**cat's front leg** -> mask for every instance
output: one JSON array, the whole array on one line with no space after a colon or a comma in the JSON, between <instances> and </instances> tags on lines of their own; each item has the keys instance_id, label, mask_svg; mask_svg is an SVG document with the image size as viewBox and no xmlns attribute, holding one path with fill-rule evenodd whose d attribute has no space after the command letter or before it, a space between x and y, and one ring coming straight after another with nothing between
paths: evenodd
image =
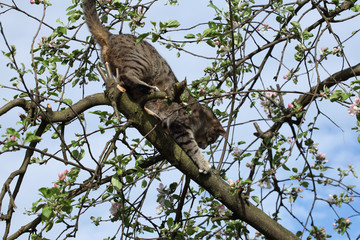
<instances>
[{"instance_id":1,"label":"cat's front leg","mask_svg":"<svg viewBox=\"0 0 360 240\"><path fill-rule=\"evenodd\" d=\"M168 128L170 133L174 138L175 140L180 146L195 163L198 167L200 173L207 174L210 170L211 167L208 161L205 160L196 141L195 140L193 132L190 127L183 124L182 122L186 120L181 118L181 113L174 122L169 122ZM188 115L184 115L185 117Z\"/></svg>"},{"instance_id":2,"label":"cat's front leg","mask_svg":"<svg viewBox=\"0 0 360 240\"><path fill-rule=\"evenodd\" d=\"M188 155L195 163L198 167L199 168L199 172L203 174L207 174L210 171L211 167L209 163L204 157L201 153L201 152L195 140L191 140L193 141L190 141L185 144L179 144Z\"/></svg>"},{"instance_id":3,"label":"cat's front leg","mask_svg":"<svg viewBox=\"0 0 360 240\"><path fill-rule=\"evenodd\" d=\"M203 174L207 174L210 171L211 167L208 161L206 160L205 159L201 153L199 152L200 153L196 155L198 156L193 156L194 159L193 160L197 165L199 168L199 172Z\"/></svg>"}]
</instances>

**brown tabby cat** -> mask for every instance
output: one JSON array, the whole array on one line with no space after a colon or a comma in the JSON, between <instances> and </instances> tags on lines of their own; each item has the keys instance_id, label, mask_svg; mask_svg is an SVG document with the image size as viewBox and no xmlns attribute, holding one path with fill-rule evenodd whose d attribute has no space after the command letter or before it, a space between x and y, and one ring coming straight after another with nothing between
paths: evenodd
<instances>
[{"instance_id":1,"label":"brown tabby cat","mask_svg":"<svg viewBox=\"0 0 360 240\"><path fill-rule=\"evenodd\" d=\"M83 8L85 19L90 31L102 48L102 61L109 63L114 75L117 68L120 73L120 79L123 83L130 96L137 99L146 94L156 91L163 91L168 93L178 81L170 67L167 63L155 49L155 48L145 41L142 41L136 44L136 37L128 34L113 35L106 29L102 25L96 12L96 0L83 0ZM163 100L151 100L144 106L159 116L165 123L165 127L169 130L170 134L199 167L199 172L206 173L210 170L210 165L204 158L200 152L199 147L204 148L215 142L219 135L224 135L225 132L218 120L211 110L195 101L189 105L191 109L191 114L188 114L184 109L180 103L174 103L168 107ZM193 100L186 91L190 100Z\"/></svg>"},{"instance_id":2,"label":"brown tabby cat","mask_svg":"<svg viewBox=\"0 0 360 240\"><path fill-rule=\"evenodd\" d=\"M89 29L102 49L101 53L103 63L108 62L114 74L117 67L120 73L120 78L126 87L127 90L134 96L140 92L147 93L160 90L165 92L170 83L178 82L170 67L167 63L160 55L155 48L145 41L142 41L135 45L136 37L132 35L128 34L113 35L105 28L101 24L96 11L96 0L83 0L83 8L86 21Z\"/></svg>"},{"instance_id":3,"label":"brown tabby cat","mask_svg":"<svg viewBox=\"0 0 360 240\"><path fill-rule=\"evenodd\" d=\"M219 135L225 135L225 132L220 123L214 114L210 109L195 102L190 106L191 110L190 115L186 110L182 104L174 102L169 106L166 104L164 100L159 99L148 101L144 106L158 115L163 121L163 127L167 128L171 135L182 148L191 158L195 162L199 168L199 172L205 174L210 170L210 166L201 153L198 147L205 149L210 144L215 142Z\"/></svg>"}]
</instances>

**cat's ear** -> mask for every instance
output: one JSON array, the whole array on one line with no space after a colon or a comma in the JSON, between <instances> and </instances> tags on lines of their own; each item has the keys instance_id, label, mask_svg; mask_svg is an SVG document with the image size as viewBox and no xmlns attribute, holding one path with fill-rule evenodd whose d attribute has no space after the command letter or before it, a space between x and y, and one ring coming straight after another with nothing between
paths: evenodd
<instances>
[{"instance_id":1,"label":"cat's ear","mask_svg":"<svg viewBox=\"0 0 360 240\"><path fill-rule=\"evenodd\" d=\"M226 136L226 132L222 126L220 125L217 130L217 131L219 134L220 135L224 137Z\"/></svg>"}]
</instances>

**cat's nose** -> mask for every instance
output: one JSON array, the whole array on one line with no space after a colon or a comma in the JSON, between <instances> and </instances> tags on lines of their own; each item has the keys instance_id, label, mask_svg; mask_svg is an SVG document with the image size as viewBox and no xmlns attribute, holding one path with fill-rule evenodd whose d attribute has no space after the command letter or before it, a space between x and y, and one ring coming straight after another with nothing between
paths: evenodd
<instances>
[{"instance_id":1,"label":"cat's nose","mask_svg":"<svg viewBox=\"0 0 360 240\"><path fill-rule=\"evenodd\" d=\"M202 142L198 143L199 147L203 149L204 149L208 146L206 145L208 144Z\"/></svg>"}]
</instances>

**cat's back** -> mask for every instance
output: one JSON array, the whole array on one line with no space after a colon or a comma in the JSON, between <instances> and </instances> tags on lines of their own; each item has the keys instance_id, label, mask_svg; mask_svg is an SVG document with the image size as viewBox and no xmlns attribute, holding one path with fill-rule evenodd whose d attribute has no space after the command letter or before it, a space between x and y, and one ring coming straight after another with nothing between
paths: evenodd
<instances>
[{"instance_id":1,"label":"cat's back","mask_svg":"<svg viewBox=\"0 0 360 240\"><path fill-rule=\"evenodd\" d=\"M145 40L141 41L138 43L136 43L137 39L136 36L129 34L121 34L119 35L112 35L109 39L109 49L111 49L109 52L110 54L113 53L121 54L122 53L124 57L130 54L133 56L138 56L143 55L145 59L146 58L151 58L152 55L154 58L159 57L161 58L160 54L157 51L153 46L146 41Z\"/></svg>"},{"instance_id":2,"label":"cat's back","mask_svg":"<svg viewBox=\"0 0 360 240\"><path fill-rule=\"evenodd\" d=\"M109 62L113 69L120 68L118 69L131 68L136 69L141 80L156 86L161 90L165 90L169 86L177 81L175 76L170 67L166 61L151 44L144 40L136 43L136 36L129 34L122 34L118 35L111 35L108 42L109 46L106 51L102 53L103 61L105 62Z\"/></svg>"},{"instance_id":3,"label":"cat's back","mask_svg":"<svg viewBox=\"0 0 360 240\"><path fill-rule=\"evenodd\" d=\"M117 66L115 67L120 67L125 64L133 64L137 63L138 65L142 65L146 66L155 64L153 60L160 56L159 55L153 46L148 43L144 41L140 42L141 43L136 44L136 37L130 34L122 34L118 35L112 35L109 37L108 46L109 46L106 51L102 53L105 62L109 62Z\"/></svg>"}]
</instances>

